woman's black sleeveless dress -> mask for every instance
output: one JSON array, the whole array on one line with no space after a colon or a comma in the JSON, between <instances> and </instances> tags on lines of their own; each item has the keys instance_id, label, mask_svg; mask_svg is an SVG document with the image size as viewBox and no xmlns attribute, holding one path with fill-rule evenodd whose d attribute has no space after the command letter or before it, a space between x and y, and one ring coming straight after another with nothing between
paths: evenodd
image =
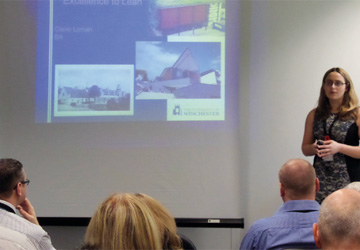
<instances>
[{"instance_id":1,"label":"woman's black sleeveless dress","mask_svg":"<svg viewBox=\"0 0 360 250\"><path fill-rule=\"evenodd\" d=\"M314 166L316 174L320 182L320 189L316 196L316 200L320 203L330 194L335 191L342 188L349 183L353 181L360 181L360 159L355 159L340 153L338 153L333 156L333 161L325 161L321 158L315 155L314 160ZM324 140L325 135L329 135L331 139L340 143L349 145L358 146L359 144L358 128L355 120L351 120L343 121L339 119L336 114L331 114L326 120L314 121L313 128L314 134L314 138L318 140Z\"/></svg>"}]
</instances>

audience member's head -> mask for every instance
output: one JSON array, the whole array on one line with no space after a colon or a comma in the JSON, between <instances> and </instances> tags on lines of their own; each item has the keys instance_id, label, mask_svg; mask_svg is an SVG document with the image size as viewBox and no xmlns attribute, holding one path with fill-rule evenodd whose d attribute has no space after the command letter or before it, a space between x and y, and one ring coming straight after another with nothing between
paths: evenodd
<instances>
[{"instance_id":1,"label":"audience member's head","mask_svg":"<svg viewBox=\"0 0 360 250\"><path fill-rule=\"evenodd\" d=\"M27 185L31 182L26 178L26 174L21 163L17 160L9 158L0 159L0 211L1 215L0 226L3 227L2 243L5 240L15 246L17 244L19 247L27 244L20 238L29 238L34 249L54 249L49 236L40 226L36 216L35 210L30 201L26 198L27 194ZM16 208L21 215L21 216L16 215ZM35 224L36 226L30 226L28 222ZM23 236L17 236L19 233ZM26 247L27 250L30 247Z\"/></svg>"},{"instance_id":2,"label":"audience member's head","mask_svg":"<svg viewBox=\"0 0 360 250\"><path fill-rule=\"evenodd\" d=\"M133 194L114 194L109 197L98 207L87 228L83 249L105 249L109 250L134 249L162 249L162 238L160 234L159 228L154 218L153 213L146 204Z\"/></svg>"},{"instance_id":3,"label":"audience member's head","mask_svg":"<svg viewBox=\"0 0 360 250\"><path fill-rule=\"evenodd\" d=\"M177 233L177 229L176 224L174 218L166 208L159 202L153 198L145 194L140 194L138 193L134 195L144 202L151 210L153 212L156 223L158 224L162 239L163 245L163 249L170 249L172 250L181 249L181 240Z\"/></svg>"},{"instance_id":4,"label":"audience member's head","mask_svg":"<svg viewBox=\"0 0 360 250\"><path fill-rule=\"evenodd\" d=\"M9 158L0 159L0 199L5 200L16 206L20 204L25 200L27 192L26 185L28 182L26 179L26 175L22 164L18 161L14 159Z\"/></svg>"},{"instance_id":5,"label":"audience member's head","mask_svg":"<svg viewBox=\"0 0 360 250\"><path fill-rule=\"evenodd\" d=\"M280 190L281 196L284 202L291 200L307 200L305 199L314 200L316 193L319 189L319 182L316 176L315 171L312 165L308 161L301 159L291 159L284 164L281 168L279 172Z\"/></svg>"},{"instance_id":6,"label":"audience member's head","mask_svg":"<svg viewBox=\"0 0 360 250\"><path fill-rule=\"evenodd\" d=\"M320 210L318 223L314 223L313 230L314 238L317 246L320 248L325 250L330 249L360 249L360 193L355 190L349 189L341 189L331 194L322 202Z\"/></svg>"},{"instance_id":7,"label":"audience member's head","mask_svg":"<svg viewBox=\"0 0 360 250\"><path fill-rule=\"evenodd\" d=\"M345 187L345 188L350 189L356 190L356 191L360 192L360 181L355 181L350 183L346 186Z\"/></svg>"}]
</instances>

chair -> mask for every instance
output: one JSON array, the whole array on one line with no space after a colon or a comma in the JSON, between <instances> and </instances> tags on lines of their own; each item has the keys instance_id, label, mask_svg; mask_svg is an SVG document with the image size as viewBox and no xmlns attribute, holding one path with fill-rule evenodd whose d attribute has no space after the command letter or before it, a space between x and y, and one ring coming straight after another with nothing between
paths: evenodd
<instances>
[{"instance_id":1,"label":"chair","mask_svg":"<svg viewBox=\"0 0 360 250\"><path fill-rule=\"evenodd\" d=\"M193 243L189 238L184 235L180 234L178 234L181 239L183 247L184 250L197 250L197 249Z\"/></svg>"}]
</instances>

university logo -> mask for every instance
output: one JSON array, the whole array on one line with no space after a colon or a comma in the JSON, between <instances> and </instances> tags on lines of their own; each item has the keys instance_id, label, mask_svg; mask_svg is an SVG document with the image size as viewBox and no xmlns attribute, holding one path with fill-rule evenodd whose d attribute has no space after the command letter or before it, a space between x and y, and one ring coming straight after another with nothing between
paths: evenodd
<instances>
[{"instance_id":1,"label":"university logo","mask_svg":"<svg viewBox=\"0 0 360 250\"><path fill-rule=\"evenodd\" d=\"M173 115L177 116L175 115L181 115L181 112L180 105L175 105L174 109L173 110Z\"/></svg>"}]
</instances>

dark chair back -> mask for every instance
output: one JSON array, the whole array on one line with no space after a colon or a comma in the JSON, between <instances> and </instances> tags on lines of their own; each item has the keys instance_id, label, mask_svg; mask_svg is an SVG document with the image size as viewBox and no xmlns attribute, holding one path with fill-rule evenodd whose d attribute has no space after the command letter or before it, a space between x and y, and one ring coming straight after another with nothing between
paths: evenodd
<instances>
[{"instance_id":1,"label":"dark chair back","mask_svg":"<svg viewBox=\"0 0 360 250\"><path fill-rule=\"evenodd\" d=\"M179 236L181 239L183 247L184 250L197 250L197 249L192 241L187 237L185 235L179 234Z\"/></svg>"}]
</instances>

